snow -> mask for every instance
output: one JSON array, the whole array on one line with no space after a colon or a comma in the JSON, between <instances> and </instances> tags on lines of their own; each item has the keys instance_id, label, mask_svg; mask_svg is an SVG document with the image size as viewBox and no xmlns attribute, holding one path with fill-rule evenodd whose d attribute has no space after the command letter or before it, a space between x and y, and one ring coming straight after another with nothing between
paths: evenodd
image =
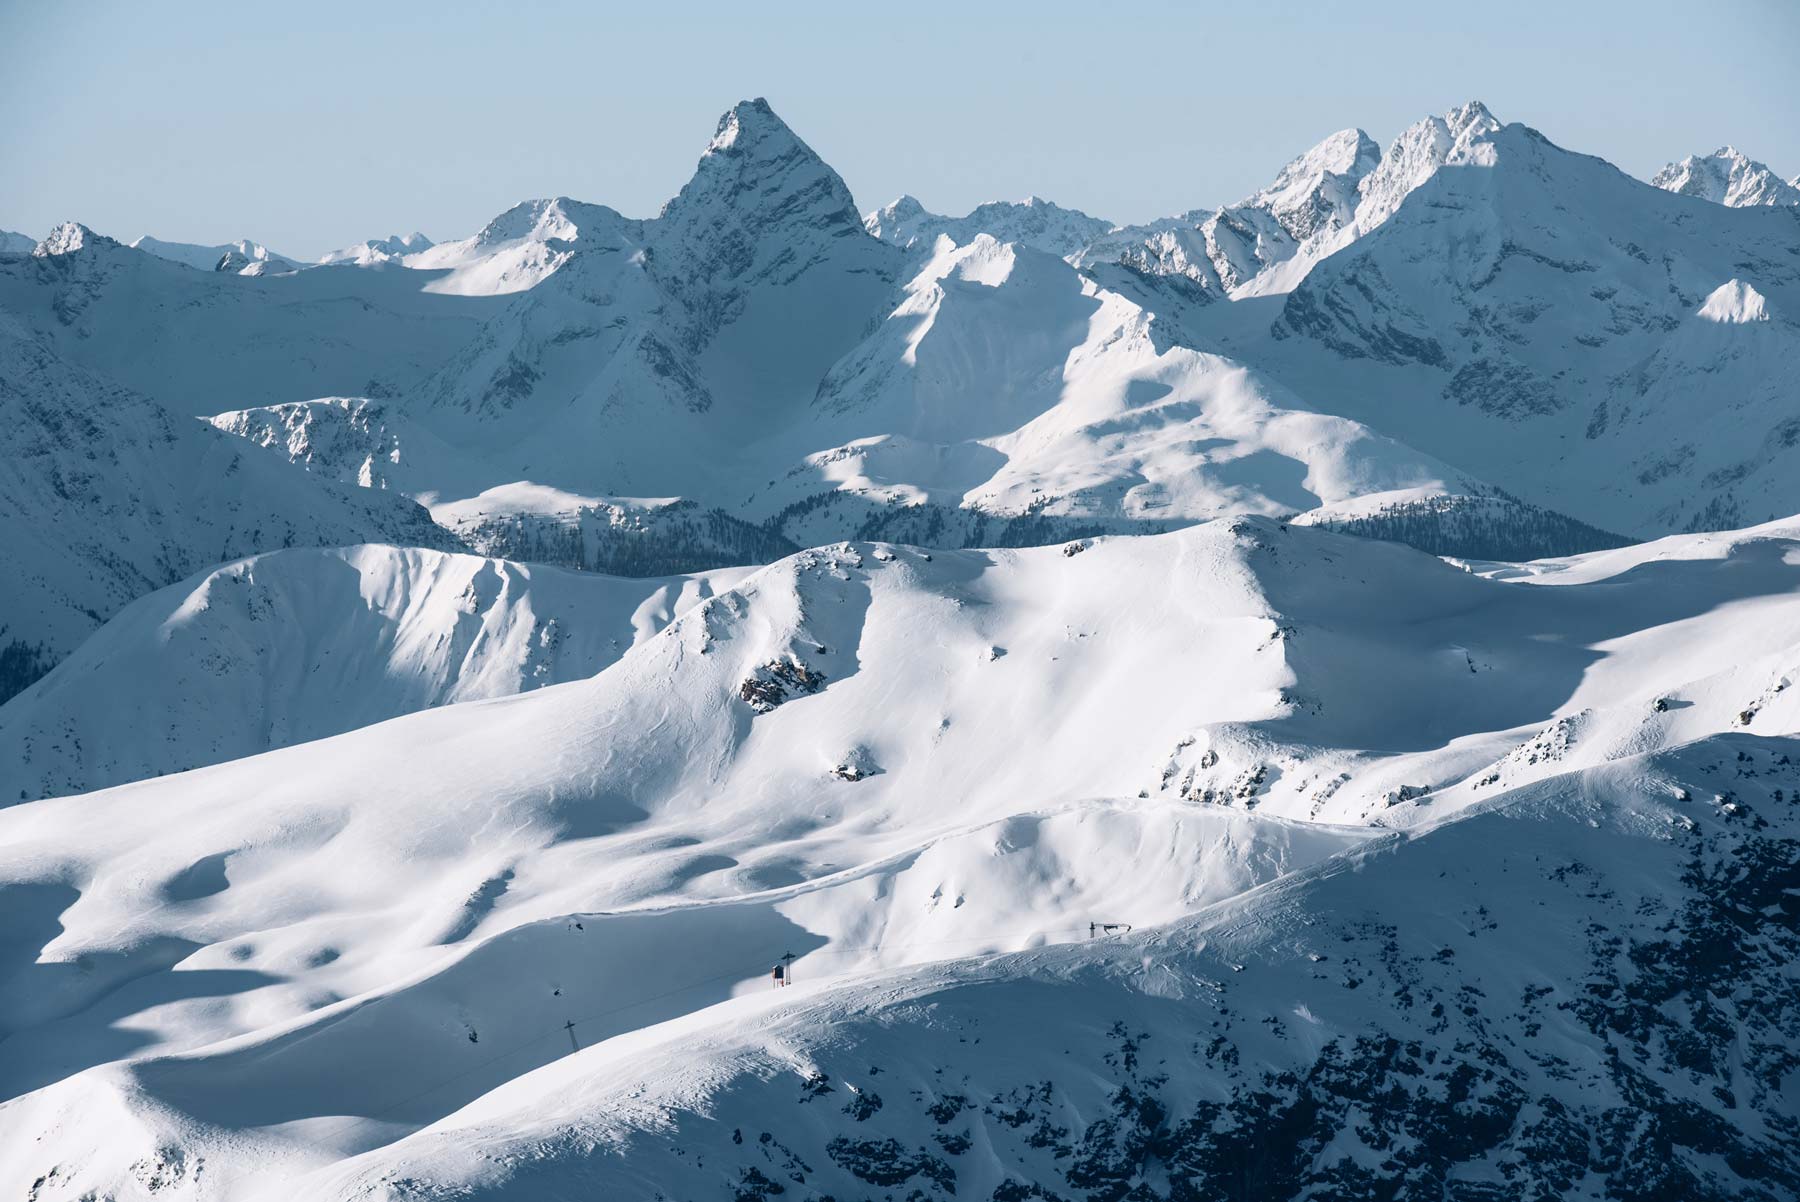
<instances>
[{"instance_id":1,"label":"snow","mask_svg":"<svg viewBox=\"0 0 1800 1202\"><path fill-rule=\"evenodd\" d=\"M433 246L433 242L422 233L415 232L408 235L393 235L380 239L369 239L351 246L329 252L318 259L319 265L343 265L368 266L400 261L408 256L425 251Z\"/></svg>"},{"instance_id":2,"label":"snow","mask_svg":"<svg viewBox=\"0 0 1800 1202\"><path fill-rule=\"evenodd\" d=\"M1000 241L1019 244L1059 257L1073 256L1113 229L1111 223L1033 196L1017 202L996 201L983 204L957 219L928 212L915 197L904 196L864 217L863 226L872 236L905 249L928 253L940 237L949 237L956 244L966 244L983 233Z\"/></svg>"},{"instance_id":3,"label":"snow","mask_svg":"<svg viewBox=\"0 0 1800 1202\"><path fill-rule=\"evenodd\" d=\"M239 274L263 274L270 271L295 271L301 266L296 260L274 253L262 244L246 239L220 245L205 245L164 241L144 234L129 244L132 248L203 271L224 270L224 261L231 260L231 270Z\"/></svg>"},{"instance_id":4,"label":"snow","mask_svg":"<svg viewBox=\"0 0 1800 1202\"><path fill-rule=\"evenodd\" d=\"M212 569L133 602L34 687L0 710L0 761L9 765L0 787L6 800L76 793L232 759L348 731L419 709L522 692L593 675L683 611L745 574L741 569L691 577L623 579L420 549L377 546L275 551Z\"/></svg>"},{"instance_id":5,"label":"snow","mask_svg":"<svg viewBox=\"0 0 1800 1202\"><path fill-rule=\"evenodd\" d=\"M0 265L0 913L0 1195L76 1199L1036 1197L1785 1197L1794 1194L1795 874L1800 858L1800 525L1796 208L1729 148L1651 186L1470 103L1411 126L1383 151L1355 128L1331 135L1242 202L1123 229L1032 197L943 218L909 196L863 217L843 180L761 99L727 110L681 191L646 221L565 197L524 201L463 240L377 239L300 271L246 241L193 268L69 223Z\"/></svg>"},{"instance_id":6,"label":"snow","mask_svg":"<svg viewBox=\"0 0 1800 1202\"><path fill-rule=\"evenodd\" d=\"M857 544L793 556L684 611L589 680L439 709L209 769L0 812L0 879L33 884L61 928L25 976L81 960L107 968L13 1005L8 1085L35 1091L3 1112L0 1169L23 1185L62 1164L72 1190L104 1184L159 1147L203 1157L229 1197L320 1174L295 1196L332 1196L346 1178L402 1162L431 1191L459 1188L469 1138L560 1142L564 1124L600 1121L629 1147L656 1129L655 1112L731 1114L787 1096L733 1049L773 1046L802 1075L858 1047L853 1083L900 1103L888 1081L964 1002L969 981L1099 1017L1121 1004L1086 993L1090 971L1174 1003L1245 965L1243 990L1306 1000L1314 1025L1351 1033L1372 1019L1339 988L1306 983L1378 959L1379 941L1347 947L1331 928L1372 908L1428 948L1483 903L1512 937L1471 968L1497 997L1516 972L1579 989L1576 964L1521 960L1538 939L1497 882L1549 846L1611 872L1638 853L1591 833L1589 814L1628 832L1667 829L1650 792L1606 784L1646 756L1681 755L1733 730L1792 731L1800 529L1791 524L1584 558L1522 582L1489 578L1389 545L1241 518L1158 537L1093 540L1085 551L933 552ZM741 680L788 655L824 679L758 714L736 698ZM105 1148L87 1148L73 1107L113 1108L116 1132ZM1031 1061L974 1054L961 1068L995 1086ZM758 988L774 954L799 952L791 994ZM1082 948L1088 920L1134 922L1141 936ZM557 1153L505 1171L577 1171ZM642 1087L672 1091L647 1111L622 1099ZM859 780L831 771L850 753L871 767ZM1515 887L1544 898L1545 878L1526 871ZM1430 892L1438 901L1422 915L1394 908ZM1384 680L1384 705L1366 704L1371 672ZM866 1024L916 1032L889 1044ZM1243 1030L1247 1057L1275 1052Z\"/></svg>"},{"instance_id":7,"label":"snow","mask_svg":"<svg viewBox=\"0 0 1800 1202\"><path fill-rule=\"evenodd\" d=\"M1738 279L1732 279L1710 293L1698 311L1698 316L1709 321L1728 324L1739 324L1753 322L1765 322L1769 320L1765 298L1752 286Z\"/></svg>"},{"instance_id":8,"label":"snow","mask_svg":"<svg viewBox=\"0 0 1800 1202\"><path fill-rule=\"evenodd\" d=\"M6 471L0 475L0 495L9 518L0 529L0 556L10 567L0 578L0 641L20 662L0 674L0 696L10 696L69 652L128 601L226 558L278 547L390 541L442 546L451 541L423 509L404 498L338 485L274 460L240 440L190 420L171 416L148 399L56 358L0 313L0 416L9 432Z\"/></svg>"},{"instance_id":9,"label":"snow","mask_svg":"<svg viewBox=\"0 0 1800 1202\"><path fill-rule=\"evenodd\" d=\"M77 222L65 222L56 227L49 235L35 245L31 253L37 259L72 254L88 247L118 246L117 242L98 234Z\"/></svg>"},{"instance_id":10,"label":"snow","mask_svg":"<svg viewBox=\"0 0 1800 1202\"><path fill-rule=\"evenodd\" d=\"M1733 207L1763 205L1800 205L1800 185L1785 183L1765 165L1749 158L1731 146L1725 146L1706 156L1691 156L1665 167L1651 179L1652 185L1670 191Z\"/></svg>"}]
</instances>

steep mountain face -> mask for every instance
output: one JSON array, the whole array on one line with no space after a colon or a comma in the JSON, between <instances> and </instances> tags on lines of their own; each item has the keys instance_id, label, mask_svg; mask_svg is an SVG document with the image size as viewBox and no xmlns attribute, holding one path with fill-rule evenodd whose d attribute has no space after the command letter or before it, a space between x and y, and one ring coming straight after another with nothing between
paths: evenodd
<instances>
[{"instance_id":1,"label":"steep mountain face","mask_svg":"<svg viewBox=\"0 0 1800 1202\"><path fill-rule=\"evenodd\" d=\"M389 395L417 382L467 342L502 301L422 294L415 273L386 271L306 271L257 277L191 269L69 223L55 231L28 258L0 260L0 310L30 331L54 354L187 416L330 395Z\"/></svg>"},{"instance_id":2,"label":"steep mountain face","mask_svg":"<svg viewBox=\"0 0 1800 1202\"><path fill-rule=\"evenodd\" d=\"M864 229L881 240L922 255L931 253L939 236L948 236L956 245L965 245L981 234L1064 258L1077 254L1115 228L1111 223L1033 196L1019 202L990 202L979 206L961 218L930 214L914 196L906 195L864 217Z\"/></svg>"},{"instance_id":3,"label":"steep mountain face","mask_svg":"<svg viewBox=\"0 0 1800 1202\"><path fill-rule=\"evenodd\" d=\"M0 316L0 424L9 432L0 459L0 496L9 519L0 530L0 555L12 568L0 582L0 697L10 697L67 654L126 602L220 560L278 547L385 541L429 547L452 543L421 507L402 497L338 485L276 461L240 440L188 419L172 416L153 402L58 359L6 318Z\"/></svg>"},{"instance_id":4,"label":"steep mountain face","mask_svg":"<svg viewBox=\"0 0 1800 1202\"><path fill-rule=\"evenodd\" d=\"M594 224L574 257L541 284L520 296L409 402L412 414L458 448L477 449L490 470L483 487L523 480L571 491L631 496L685 495L694 491L696 466L711 477L742 454L744 446L783 431L810 401L826 368L853 345L889 299L900 254L865 234L842 181L759 100L728 111L689 184L651 221Z\"/></svg>"},{"instance_id":5,"label":"steep mountain face","mask_svg":"<svg viewBox=\"0 0 1800 1202\"><path fill-rule=\"evenodd\" d=\"M6 802L79 793L217 763L348 731L422 708L509 695L594 675L683 611L746 574L747 568L695 577L624 579L414 548L362 546L276 551L207 571L131 603L37 684L0 708L0 796Z\"/></svg>"},{"instance_id":6,"label":"steep mountain face","mask_svg":"<svg viewBox=\"0 0 1800 1202\"><path fill-rule=\"evenodd\" d=\"M134 249L203 271L228 270L238 274L258 275L299 269L300 263L271 251L267 247L247 239L219 245L205 245L164 241L145 234L128 244Z\"/></svg>"},{"instance_id":7,"label":"steep mountain face","mask_svg":"<svg viewBox=\"0 0 1800 1202\"><path fill-rule=\"evenodd\" d=\"M1010 1179L1064 1196L1112 1189L1165 1198L1236 1179L1245 1198L1350 1194L1401 1175L1427 1197L1465 1180L1600 1198L1781 1196L1790 1190L1793 908L1800 853L1793 803L1798 532L1793 525L1679 539L1484 577L1391 545L1247 518L1154 537L1018 552L847 546L795 555L686 610L592 679L485 704L450 706L209 770L0 811L0 873L17 932L2 954L0 1182L55 1200L154 1176L201 1195L343 1198L404 1174L416 1197L552 1195L590 1186L700 1198L908 1187L928 1197L992 1197ZM770 992L766 972L792 950L797 987ZM1090 923L1134 924L1128 938L1087 943Z\"/></svg>"},{"instance_id":8,"label":"steep mountain face","mask_svg":"<svg viewBox=\"0 0 1800 1202\"><path fill-rule=\"evenodd\" d=\"M1709 206L1633 181L1604 162L1562 150L1523 126L1511 126L1476 138L1411 194L1384 223L1317 265L1286 299L1269 335L1227 336L1229 351L1259 365L1319 407L1357 417L1537 504L1626 535L1726 527L1800 508L1789 429L1791 400L1800 390L1793 354L1800 280L1792 249L1800 239L1800 208Z\"/></svg>"},{"instance_id":9,"label":"steep mountain face","mask_svg":"<svg viewBox=\"0 0 1800 1202\"><path fill-rule=\"evenodd\" d=\"M1691 156L1663 168L1650 182L1655 187L1729 206L1784 205L1800 204L1800 185L1783 181L1765 165L1749 158L1731 146L1725 146L1706 156Z\"/></svg>"}]
</instances>

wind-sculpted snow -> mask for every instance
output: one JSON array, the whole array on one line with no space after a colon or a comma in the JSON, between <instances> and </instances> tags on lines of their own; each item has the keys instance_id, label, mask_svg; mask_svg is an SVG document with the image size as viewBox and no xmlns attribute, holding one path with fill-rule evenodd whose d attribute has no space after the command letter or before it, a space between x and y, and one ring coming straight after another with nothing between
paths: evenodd
<instances>
[{"instance_id":1,"label":"wind-sculpted snow","mask_svg":"<svg viewBox=\"0 0 1800 1202\"><path fill-rule=\"evenodd\" d=\"M260 246L127 247L74 222L0 252L1 561L0 818L0 1194L41 1201L385 1198L976 1199L1785 1199L1800 1192L1795 903L1800 880L1800 572L1800 212L1767 169L1726 151L1643 183L1469 104L1410 126L1381 153L1356 129L1331 136L1246 200L1124 230L1036 199L944 219L907 197L863 219L844 181L760 100L729 109L684 188L646 220L565 198L523 202L465 240L377 239L295 270Z\"/></svg>"},{"instance_id":2,"label":"wind-sculpted snow","mask_svg":"<svg viewBox=\"0 0 1800 1202\"><path fill-rule=\"evenodd\" d=\"M396 1173L421 1195L539 1196L574 1187L725 1198L765 1180L822 1192L911 1184L929 1196L990 1197L1007 1176L1066 1197L1140 1183L1158 1198L1253 1170L1256 1197L1365 1189L1368 1174L1405 1176L1420 1191L1476 1176L1642 1196L1786 1190L1793 1106L1778 1079L1796 1002L1789 987L1794 792L1796 531L1790 526L1679 539L1485 576L1385 543L1245 518L1169 534L1011 553L847 546L795 555L686 610L590 680L436 710L205 770L0 812L0 874L19 933L5 963L0 1181L54 1200L156 1173L201 1197L340 1197ZM769 993L768 965L794 951L797 987ZM1084 946L1090 922L1133 924L1129 939Z\"/></svg>"},{"instance_id":3,"label":"wind-sculpted snow","mask_svg":"<svg viewBox=\"0 0 1800 1202\"><path fill-rule=\"evenodd\" d=\"M404 1179L409 1197L496 1199L589 1191L604 1195L771 1200L780 1197L1251 1199L1333 1198L1782 1199L1800 1188L1791 1077L1800 1001L1788 964L1800 952L1793 889L1800 876L1800 740L1722 736L1677 752L1561 776L1430 833L1355 850L1151 933L769 995L576 1054L524 1077L426 1130L306 1180L299 1197L358 1196Z\"/></svg>"}]
</instances>

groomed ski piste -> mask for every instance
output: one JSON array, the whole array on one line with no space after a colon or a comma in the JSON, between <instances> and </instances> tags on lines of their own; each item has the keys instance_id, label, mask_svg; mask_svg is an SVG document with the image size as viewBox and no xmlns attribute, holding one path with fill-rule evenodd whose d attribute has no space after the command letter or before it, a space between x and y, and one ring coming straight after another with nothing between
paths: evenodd
<instances>
[{"instance_id":1,"label":"groomed ski piste","mask_svg":"<svg viewBox=\"0 0 1800 1202\"><path fill-rule=\"evenodd\" d=\"M1525 565L1468 564L1268 519L1238 518L1167 534L1017 551L930 551L878 543L821 547L686 597L686 606L589 679L437 708L208 768L0 811L0 863L9 927L0 1181L22 1196L232 1198L943 1196L1279 1196L1392 1181L1543 1196L1780 1196L1795 1172L1783 1042L1796 1021L1794 672L1800 648L1800 524L1782 523ZM183 654L165 625L118 622L146 656ZM328 628L344 592L295 599L320 609L283 629ZM370 574L392 570L373 548L338 560ZM789 952L794 984L774 990L769 970ZM194 733L241 714L195 709Z\"/></svg>"}]
</instances>

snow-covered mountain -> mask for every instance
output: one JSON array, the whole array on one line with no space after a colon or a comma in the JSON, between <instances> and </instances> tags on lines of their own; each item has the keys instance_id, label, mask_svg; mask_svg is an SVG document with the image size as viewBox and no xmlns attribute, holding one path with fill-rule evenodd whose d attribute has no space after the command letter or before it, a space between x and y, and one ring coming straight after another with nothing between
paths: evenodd
<instances>
[{"instance_id":1,"label":"snow-covered mountain","mask_svg":"<svg viewBox=\"0 0 1800 1202\"><path fill-rule=\"evenodd\" d=\"M102 622L133 599L218 561L273 548L376 541L446 547L454 541L417 505L403 497L344 486L294 468L202 423L171 415L152 401L57 358L0 313L0 427L8 431L0 457L0 557L10 569L0 577L0 698L10 697L79 645Z\"/></svg>"},{"instance_id":2,"label":"snow-covered mountain","mask_svg":"<svg viewBox=\"0 0 1800 1202\"><path fill-rule=\"evenodd\" d=\"M1652 178L1651 183L1658 188L1730 206L1783 205L1800 204L1800 183L1785 182L1764 164L1749 158L1731 146L1725 146L1706 156L1691 156L1666 166Z\"/></svg>"},{"instance_id":3,"label":"snow-covered mountain","mask_svg":"<svg viewBox=\"0 0 1800 1202\"><path fill-rule=\"evenodd\" d=\"M328 474L425 498L452 526L491 554L524 555L616 571L654 563L657 573L721 565L731 553L775 557L799 546L849 537L908 539L942 545L1024 545L1107 531L1162 530L1231 512L1293 513L1371 492L1426 488L1472 495L1490 491L1477 479L1272 388L1251 369L1184 346L1184 313L1215 299L1190 283L1099 263L1079 270L1050 253L980 234L903 256L862 229L841 180L760 101L727 113L692 182L653 220L636 223L595 205L579 211L585 226L554 273L521 294L422 388L388 403L326 401L218 416L216 422ZM556 202L521 210L494 228L493 244L557 224L569 206ZM1264 199L1298 230L1309 221L1299 163ZM1309 158L1312 192L1341 186L1324 151ZM1354 168L1361 142L1340 138L1339 156ZM680 499L680 510L626 498ZM692 519L713 532L696 541Z\"/></svg>"},{"instance_id":4,"label":"snow-covered mountain","mask_svg":"<svg viewBox=\"0 0 1800 1202\"><path fill-rule=\"evenodd\" d=\"M761 100L726 112L687 184L652 218L562 198L523 202L460 242L389 238L289 272L245 244L198 271L70 223L0 263L0 1194L41 1202L531 1198L934 1199L1779 1199L1798 1195L1800 776L1800 205L1737 203L1776 186L1715 155L1651 186L1470 104L1410 126L1383 151L1354 128L1331 136L1242 203L1124 229L1037 200L940 218L908 197L864 218L844 181Z\"/></svg>"},{"instance_id":5,"label":"snow-covered mountain","mask_svg":"<svg viewBox=\"0 0 1800 1202\"><path fill-rule=\"evenodd\" d=\"M401 260L408 267L425 270L448 268L450 274L427 285L429 291L476 295L494 295L525 291L562 266L586 242L605 241L613 230L631 225L614 210L561 197L524 202L497 217L477 234L461 241L438 244L404 255Z\"/></svg>"},{"instance_id":6,"label":"snow-covered mountain","mask_svg":"<svg viewBox=\"0 0 1800 1202\"><path fill-rule=\"evenodd\" d=\"M1234 1172L1249 1139L1274 1197L1360 1180L1365 1146L1427 1179L1565 1180L1576 1197L1643 1180L1726 1198L1745 1180L1780 1194L1796 1175L1781 1134L1794 1118L1775 1063L1800 1006L1787 971L1800 843L1793 806L1796 527L1681 539L1484 576L1387 544L1245 518L1159 536L1017 552L943 552L864 544L800 554L687 610L591 680L422 714L202 771L0 812L0 866L25 951L0 963L7 1024L0 1180L54 1199L152 1174L207 1196L345 1197L402 1170L414 1196L534 1196L580 1181L719 1198L767 1184L915 1185L929 1196L988 1196L1004 1179L1079 1188ZM767 966L790 949L799 986L769 993ZM1133 924L1126 940L1087 944L1090 921Z\"/></svg>"},{"instance_id":7,"label":"snow-covered mountain","mask_svg":"<svg viewBox=\"0 0 1800 1202\"><path fill-rule=\"evenodd\" d=\"M391 235L387 238L371 239L326 253L317 261L321 265L343 265L368 266L401 262L408 256L425 251L435 244L421 232L406 235Z\"/></svg>"},{"instance_id":8,"label":"snow-covered mountain","mask_svg":"<svg viewBox=\"0 0 1800 1202\"><path fill-rule=\"evenodd\" d=\"M1800 207L1708 208L1632 179L1603 161L1563 150L1526 127L1514 125L1477 136L1406 198L1386 221L1316 265L1284 300L1270 328L1217 326L1229 353L1256 364L1317 407L1354 417L1527 500L1624 535L1728 527L1800 509L1788 424L1800 381L1793 352L1800 287L1792 249L1800 235ZM1767 320L1719 321L1753 312Z\"/></svg>"},{"instance_id":9,"label":"snow-covered mountain","mask_svg":"<svg viewBox=\"0 0 1800 1202\"><path fill-rule=\"evenodd\" d=\"M963 217L948 217L928 212L916 198L906 195L863 217L865 230L881 240L923 254L930 253L939 237L948 236L956 245L965 245L982 233L999 241L1027 246L1062 258L1074 255L1114 229L1111 223L1033 196L1018 202L991 202L982 204Z\"/></svg>"},{"instance_id":10,"label":"snow-covered mountain","mask_svg":"<svg viewBox=\"0 0 1800 1202\"><path fill-rule=\"evenodd\" d=\"M31 688L0 708L0 800L66 795L177 772L332 735L428 707L513 694L594 675L688 608L741 578L749 569L678 578L617 578L421 549L380 546L275 551L212 569L135 601Z\"/></svg>"},{"instance_id":11,"label":"snow-covered mountain","mask_svg":"<svg viewBox=\"0 0 1800 1202\"><path fill-rule=\"evenodd\" d=\"M0 230L0 254L29 254L36 246L37 240L26 235L10 231Z\"/></svg>"},{"instance_id":12,"label":"snow-covered mountain","mask_svg":"<svg viewBox=\"0 0 1800 1202\"><path fill-rule=\"evenodd\" d=\"M296 270L301 266L297 261L270 251L266 246L246 239L220 245L204 245L164 241L144 234L129 244L132 248L203 271L228 270L238 274L254 275Z\"/></svg>"}]
</instances>

